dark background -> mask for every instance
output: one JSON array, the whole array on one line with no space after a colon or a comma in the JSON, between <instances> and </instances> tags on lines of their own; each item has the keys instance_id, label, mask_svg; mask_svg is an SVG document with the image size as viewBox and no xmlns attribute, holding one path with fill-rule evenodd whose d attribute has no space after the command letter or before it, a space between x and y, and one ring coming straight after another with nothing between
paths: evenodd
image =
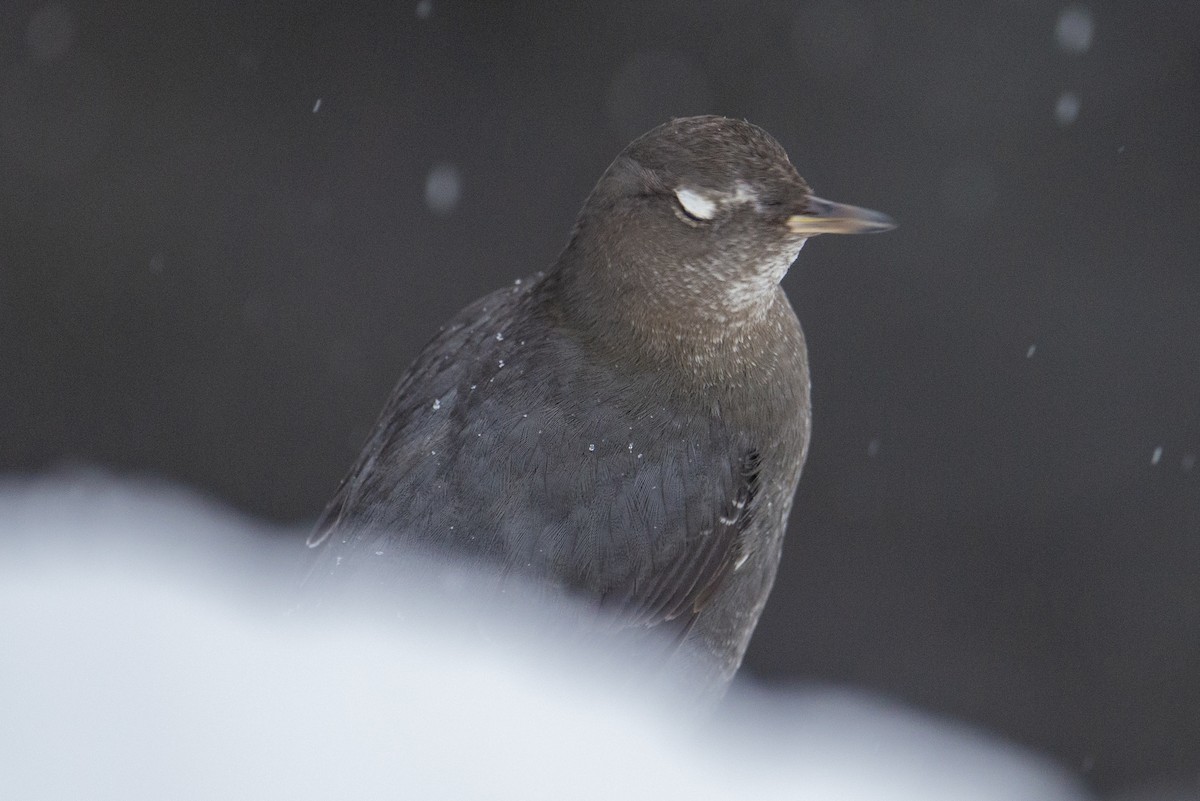
<instances>
[{"instance_id":1,"label":"dark background","mask_svg":"<svg viewBox=\"0 0 1200 801\"><path fill-rule=\"evenodd\" d=\"M1049 753L1104 792L1159 779L1200 782L1200 211L1200 3L892 2L422 3L169 2L41 3L8 0L0 13L0 471L30 473L77 461L187 482L267 520L301 523L315 517L355 454L394 380L443 319L480 294L551 264L591 184L628 139L672 115L709 111L747 118L774 133L819 195L888 211L901 225L887 236L815 239L784 282L809 335L816 425L779 582L747 660L752 675L859 685L989 727ZM461 186L440 204L425 197L430 174Z\"/></svg>"}]
</instances>

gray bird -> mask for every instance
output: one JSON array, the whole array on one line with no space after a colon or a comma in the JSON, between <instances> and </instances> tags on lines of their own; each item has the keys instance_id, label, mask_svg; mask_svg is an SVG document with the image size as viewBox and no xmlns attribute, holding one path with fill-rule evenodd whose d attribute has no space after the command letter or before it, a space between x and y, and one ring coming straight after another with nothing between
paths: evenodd
<instances>
[{"instance_id":1,"label":"gray bird","mask_svg":"<svg viewBox=\"0 0 1200 801\"><path fill-rule=\"evenodd\" d=\"M886 215L815 198L776 140L751 123L715 116L674 119L635 139L610 165L585 203L565 249L550 269L478 300L445 325L400 379L356 464L345 478L307 544L320 549L309 583L351 582L362 567L420 549L502 576L542 584L604 611L618 626L662 632L699 662L709 690L722 692L739 666L776 574L785 528L810 438L810 385L804 335L780 283L807 238L816 234L874 232L894 227Z\"/></svg>"}]
</instances>

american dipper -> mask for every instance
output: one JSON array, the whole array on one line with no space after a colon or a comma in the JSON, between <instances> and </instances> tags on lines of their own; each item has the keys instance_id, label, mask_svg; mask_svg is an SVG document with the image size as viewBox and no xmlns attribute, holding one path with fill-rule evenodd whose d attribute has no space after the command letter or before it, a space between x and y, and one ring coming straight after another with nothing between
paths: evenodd
<instances>
[{"instance_id":1,"label":"american dipper","mask_svg":"<svg viewBox=\"0 0 1200 801\"><path fill-rule=\"evenodd\" d=\"M565 250L549 270L484 297L457 314L428 344L395 388L363 452L327 508L307 545L321 549L310 582L345 578L378 558L417 549L560 590L611 614L620 626L665 632L701 663L710 690L723 691L739 665L775 577L788 515L807 452L810 428L810 383L803 331L779 283L808 237L818 234L874 232L894 227L884 214L815 198L776 140L756 125L715 115L675 119L637 138L610 165L583 206Z\"/></svg>"}]
</instances>

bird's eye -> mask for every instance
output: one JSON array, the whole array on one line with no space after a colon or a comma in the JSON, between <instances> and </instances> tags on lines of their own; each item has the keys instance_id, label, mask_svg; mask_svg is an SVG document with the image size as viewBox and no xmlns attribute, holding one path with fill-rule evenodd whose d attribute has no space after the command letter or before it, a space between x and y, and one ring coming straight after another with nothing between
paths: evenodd
<instances>
[{"instance_id":1,"label":"bird's eye","mask_svg":"<svg viewBox=\"0 0 1200 801\"><path fill-rule=\"evenodd\" d=\"M701 222L712 220L717 211L717 205L713 200L690 188L682 187L675 190L675 196L682 211L688 218L694 221Z\"/></svg>"}]
</instances>

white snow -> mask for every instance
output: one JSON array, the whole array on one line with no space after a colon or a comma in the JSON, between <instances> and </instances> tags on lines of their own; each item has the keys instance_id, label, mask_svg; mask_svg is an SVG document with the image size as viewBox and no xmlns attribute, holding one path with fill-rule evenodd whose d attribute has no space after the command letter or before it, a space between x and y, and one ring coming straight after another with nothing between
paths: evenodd
<instances>
[{"instance_id":1,"label":"white snow","mask_svg":"<svg viewBox=\"0 0 1200 801\"><path fill-rule=\"evenodd\" d=\"M781 799L867 801L1084 801L1078 783L1042 758L988 735L849 688L805 686L773 691L742 682L715 718L696 720L668 701L620 689L589 660L531 634L482 643L475 620L424 609L401 620L372 615L308 618L279 611L295 575L304 531L285 538L191 493L166 486L77 475L37 480L0 478L0 783L5 798L36 799L457 799Z\"/></svg>"},{"instance_id":2,"label":"white snow","mask_svg":"<svg viewBox=\"0 0 1200 801\"><path fill-rule=\"evenodd\" d=\"M1081 101L1078 95L1073 92L1068 91L1061 94L1056 102L1055 111L1055 117L1058 124L1062 127L1069 125L1077 119L1081 108Z\"/></svg>"},{"instance_id":3,"label":"white snow","mask_svg":"<svg viewBox=\"0 0 1200 801\"><path fill-rule=\"evenodd\" d=\"M1080 5L1072 5L1065 8L1060 14L1055 27L1055 35L1060 48L1067 52L1075 54L1081 54L1087 51L1091 46L1094 32L1094 25L1092 13L1087 7Z\"/></svg>"},{"instance_id":4,"label":"white snow","mask_svg":"<svg viewBox=\"0 0 1200 801\"><path fill-rule=\"evenodd\" d=\"M439 215L446 215L455 208L460 198L462 181L460 172L455 165L443 162L434 165L427 176L425 187L425 201L430 210Z\"/></svg>"},{"instance_id":5,"label":"white snow","mask_svg":"<svg viewBox=\"0 0 1200 801\"><path fill-rule=\"evenodd\" d=\"M37 61L53 61L61 58L67 54L73 46L78 30L78 25L74 13L62 2L49 2L40 6L31 14L25 30L25 43L31 58Z\"/></svg>"}]
</instances>

